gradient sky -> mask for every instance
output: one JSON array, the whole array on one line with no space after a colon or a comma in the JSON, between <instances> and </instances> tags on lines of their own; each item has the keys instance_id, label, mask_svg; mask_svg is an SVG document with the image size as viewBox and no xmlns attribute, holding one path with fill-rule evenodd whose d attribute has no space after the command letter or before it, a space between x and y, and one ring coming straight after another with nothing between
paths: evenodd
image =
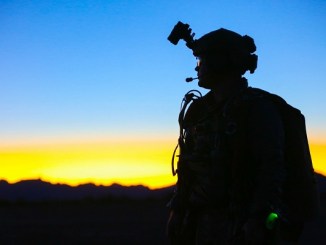
<instances>
[{"instance_id":1,"label":"gradient sky","mask_svg":"<svg viewBox=\"0 0 326 245\"><path fill-rule=\"evenodd\" d=\"M322 0L308 1L162 1L111 0L69 1L48 0L29 1L0 0L0 109L1 113L0 128L0 179L5 179L12 182L29 178L41 178L49 181L76 184L90 181L99 184L108 184L115 182L126 184L145 184L151 187L165 186L175 181L170 172L170 158L178 137L177 117L182 96L189 90L197 87L196 83L186 84L184 78L197 75L194 70L196 61L182 41L175 47L167 41L167 37L174 25L180 20L189 24L198 38L208 32L223 27L254 38L259 58L258 67L254 75L246 75L251 86L258 87L280 95L291 104L301 110L306 117L307 128L316 171L326 174L326 65L326 28L326 2Z\"/></svg>"}]
</instances>

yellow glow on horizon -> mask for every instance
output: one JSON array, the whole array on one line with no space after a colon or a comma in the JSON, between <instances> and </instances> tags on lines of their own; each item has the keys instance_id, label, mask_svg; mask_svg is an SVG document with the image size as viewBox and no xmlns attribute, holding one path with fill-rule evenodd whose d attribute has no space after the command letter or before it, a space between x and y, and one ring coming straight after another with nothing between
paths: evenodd
<instances>
[{"instance_id":1,"label":"yellow glow on horizon","mask_svg":"<svg viewBox=\"0 0 326 245\"><path fill-rule=\"evenodd\" d=\"M170 141L152 141L109 142L91 143L84 143L45 145L39 145L19 147L0 148L0 162L3 163L1 167L0 179L4 179L11 183L24 179L37 179L39 178L52 183L65 183L71 185L76 185L90 182L99 185L109 185L113 183L118 183L124 185L136 185L140 184L145 185L151 188L158 188L172 185L175 181L170 172L170 162L174 144Z\"/></svg>"},{"instance_id":2,"label":"yellow glow on horizon","mask_svg":"<svg viewBox=\"0 0 326 245\"><path fill-rule=\"evenodd\" d=\"M50 144L10 147L0 147L0 160L1 164L0 179L4 179L11 183L26 179L40 179L54 183L59 183L68 184L74 186L86 183L93 183L97 185L110 185L114 183L125 185L143 185L153 188L159 188L171 185L176 182L176 178L171 175L171 158L173 149L175 144L175 140L149 140L135 141L104 142L92 143ZM311 143L310 148L315 171L326 176L326 144L315 143Z\"/></svg>"},{"instance_id":3,"label":"yellow glow on horizon","mask_svg":"<svg viewBox=\"0 0 326 245\"><path fill-rule=\"evenodd\" d=\"M326 144L311 143L310 146L310 150L314 168L316 172L317 172L326 176Z\"/></svg>"}]
</instances>

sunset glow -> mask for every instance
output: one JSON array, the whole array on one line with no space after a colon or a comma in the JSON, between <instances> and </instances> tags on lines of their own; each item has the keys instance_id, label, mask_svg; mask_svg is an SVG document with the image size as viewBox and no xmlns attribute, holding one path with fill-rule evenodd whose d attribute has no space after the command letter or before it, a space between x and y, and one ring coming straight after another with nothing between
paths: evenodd
<instances>
[{"instance_id":1,"label":"sunset glow","mask_svg":"<svg viewBox=\"0 0 326 245\"><path fill-rule=\"evenodd\" d=\"M185 93L196 88L204 95L209 91L199 87L197 82L185 83L185 77L198 77L195 70L196 58L181 39L176 47L166 40L174 25L179 21L189 24L197 39L209 32L222 28L228 29L253 38L257 47L258 67L254 74L244 73L250 86L260 88L280 96L293 106L301 110L306 119L311 152L315 170L326 175L326 119L325 108L326 102L325 35L325 1L236 1L205 1L139 1L0 1L0 82L1 86L0 95L0 178L12 183L28 179L40 179L54 183L65 183L73 186L85 183L93 183L97 185L110 185L115 182L124 185L145 185L151 188L158 188L173 185L177 178L171 175L171 161L172 153L177 142L179 106Z\"/></svg>"},{"instance_id":2,"label":"sunset glow","mask_svg":"<svg viewBox=\"0 0 326 245\"><path fill-rule=\"evenodd\" d=\"M166 141L161 142L149 141L138 141L136 142L116 142L88 143L53 145L37 145L26 147L12 147L0 150L0 162L3 163L0 178L11 182L15 182L24 179L40 179L54 183L65 183L71 185L77 185L83 183L94 183L100 185L109 185L113 183L118 183L124 185L135 185L140 184L145 185L151 188L157 188L171 185L175 180L172 178L170 170L170 163L173 146L172 142Z\"/></svg>"},{"instance_id":3,"label":"sunset glow","mask_svg":"<svg viewBox=\"0 0 326 245\"><path fill-rule=\"evenodd\" d=\"M76 185L86 183L93 183L99 185L110 185L114 183L118 183L124 185L136 185L141 184L153 188L159 188L175 184L176 178L172 177L170 163L174 144L173 140L158 141L152 140L142 141L116 142L79 143L71 144L36 145L27 147L14 147L6 148L2 147L0 151L0 162L3 163L0 175L0 179L5 179L11 183L26 179L40 179L54 183L63 183L75 186ZM311 144L310 148L316 172L326 175L326 144Z\"/></svg>"},{"instance_id":4,"label":"sunset glow","mask_svg":"<svg viewBox=\"0 0 326 245\"><path fill-rule=\"evenodd\" d=\"M315 171L326 176L326 144L321 144L312 143L310 146L311 155L313 162L313 164Z\"/></svg>"}]
</instances>

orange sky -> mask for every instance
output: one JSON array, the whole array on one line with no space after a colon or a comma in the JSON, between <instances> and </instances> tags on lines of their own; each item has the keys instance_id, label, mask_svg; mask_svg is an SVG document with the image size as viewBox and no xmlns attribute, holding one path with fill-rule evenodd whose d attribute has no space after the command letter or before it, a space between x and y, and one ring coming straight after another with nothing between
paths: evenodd
<instances>
[{"instance_id":1,"label":"orange sky","mask_svg":"<svg viewBox=\"0 0 326 245\"><path fill-rule=\"evenodd\" d=\"M176 178L171 176L171 157L176 141L172 140L135 140L110 142L78 143L74 142L57 144L34 144L28 145L0 147L0 162L2 163L0 175L0 179L4 179L12 183L24 179L40 179L54 183L64 183L72 185L77 185L83 183L92 182L96 184L109 185L113 183L118 183L124 185L133 185L142 184L154 188L164 187L175 183ZM326 144L311 142L310 148L316 172L326 175Z\"/></svg>"}]
</instances>

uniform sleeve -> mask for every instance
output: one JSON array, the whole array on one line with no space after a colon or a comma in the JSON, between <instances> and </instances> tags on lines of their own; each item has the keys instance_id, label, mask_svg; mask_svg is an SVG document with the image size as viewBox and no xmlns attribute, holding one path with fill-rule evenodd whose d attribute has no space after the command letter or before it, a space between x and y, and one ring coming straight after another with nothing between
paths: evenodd
<instances>
[{"instance_id":1,"label":"uniform sleeve","mask_svg":"<svg viewBox=\"0 0 326 245\"><path fill-rule=\"evenodd\" d=\"M255 170L253 174L253 187L254 187L252 203L250 211L250 216L254 218L260 217L264 218L270 210L280 209L281 205L281 199L282 187L285 177L284 150L284 131L281 116L274 104L266 98L261 98L254 102L249 112L248 125L249 125L248 136L250 153L255 164Z\"/></svg>"}]
</instances>

